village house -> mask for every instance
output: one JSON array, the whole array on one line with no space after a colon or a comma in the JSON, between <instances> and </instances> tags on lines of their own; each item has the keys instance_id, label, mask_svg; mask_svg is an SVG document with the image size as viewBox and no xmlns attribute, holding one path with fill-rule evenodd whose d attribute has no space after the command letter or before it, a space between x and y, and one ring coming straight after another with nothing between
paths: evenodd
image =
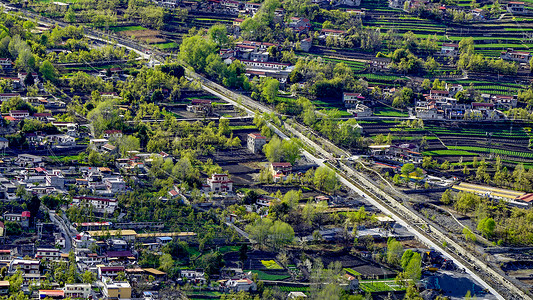
<instances>
[{"instance_id":1,"label":"village house","mask_svg":"<svg viewBox=\"0 0 533 300\"><path fill-rule=\"evenodd\" d=\"M116 153L117 149L117 147L111 144L107 143L103 145L100 150L105 153L111 154Z\"/></svg>"},{"instance_id":2,"label":"village house","mask_svg":"<svg viewBox=\"0 0 533 300\"><path fill-rule=\"evenodd\" d=\"M454 43L443 43L441 47L441 49L440 54L444 56L455 57L457 57L459 53L459 45Z\"/></svg>"},{"instance_id":3,"label":"village house","mask_svg":"<svg viewBox=\"0 0 533 300\"><path fill-rule=\"evenodd\" d=\"M31 281L40 282L40 261L38 260L14 259L13 259L9 266L9 274L13 274L17 272L17 270L22 270L23 283L28 283Z\"/></svg>"},{"instance_id":4,"label":"village house","mask_svg":"<svg viewBox=\"0 0 533 300\"><path fill-rule=\"evenodd\" d=\"M372 109L371 109L367 106L361 103L357 103L354 108L348 109L347 108L347 112L353 115L354 117L358 118L365 117L369 117L373 115Z\"/></svg>"},{"instance_id":5,"label":"village house","mask_svg":"<svg viewBox=\"0 0 533 300\"><path fill-rule=\"evenodd\" d=\"M122 178L118 177L113 177L111 178L104 178L103 181L109 193L116 193L123 192L125 191L127 187L125 182Z\"/></svg>"},{"instance_id":6,"label":"village house","mask_svg":"<svg viewBox=\"0 0 533 300\"><path fill-rule=\"evenodd\" d=\"M206 114L210 114L212 111L212 102L211 100L203 99L192 99L190 105L187 105L187 111L195 113Z\"/></svg>"},{"instance_id":7,"label":"village house","mask_svg":"<svg viewBox=\"0 0 533 300\"><path fill-rule=\"evenodd\" d=\"M18 93L0 93L0 102L8 101L9 100L16 97L20 97L20 94Z\"/></svg>"},{"instance_id":8,"label":"village house","mask_svg":"<svg viewBox=\"0 0 533 300\"><path fill-rule=\"evenodd\" d=\"M249 133L247 137L247 147L253 154L258 153L262 151L263 147L267 142L266 137L263 136L259 133Z\"/></svg>"},{"instance_id":9,"label":"village house","mask_svg":"<svg viewBox=\"0 0 533 300\"><path fill-rule=\"evenodd\" d=\"M409 143L405 143L403 144L398 144L390 146L388 154L390 158L401 161L408 161L413 163L418 164L422 162L422 155L419 151L419 147L417 145Z\"/></svg>"},{"instance_id":10,"label":"village house","mask_svg":"<svg viewBox=\"0 0 533 300\"><path fill-rule=\"evenodd\" d=\"M18 80L19 79L22 86L25 86L24 81L25 81L27 76L30 75L33 77L35 83L39 83L39 79L38 74L34 72L30 73L24 72L19 72L17 78L18 76Z\"/></svg>"},{"instance_id":11,"label":"village house","mask_svg":"<svg viewBox=\"0 0 533 300\"><path fill-rule=\"evenodd\" d=\"M405 3L409 0L389 0L389 7L396 9L402 9L403 11Z\"/></svg>"},{"instance_id":12,"label":"village house","mask_svg":"<svg viewBox=\"0 0 533 300\"><path fill-rule=\"evenodd\" d=\"M57 1L53 2L53 4L55 7L57 11L64 13L67 11L70 6L70 3L60 2Z\"/></svg>"},{"instance_id":13,"label":"village house","mask_svg":"<svg viewBox=\"0 0 533 300\"><path fill-rule=\"evenodd\" d=\"M3 137L0 137L0 150L5 149L7 149L9 146L9 140Z\"/></svg>"},{"instance_id":14,"label":"village house","mask_svg":"<svg viewBox=\"0 0 533 300\"><path fill-rule=\"evenodd\" d=\"M235 292L239 292L242 291L247 292L251 292L256 291L257 287L255 283L251 280L247 278L243 278L245 279L231 279L226 282L226 287Z\"/></svg>"},{"instance_id":15,"label":"village house","mask_svg":"<svg viewBox=\"0 0 533 300\"><path fill-rule=\"evenodd\" d=\"M520 2L512 1L507 3L507 11L511 13L520 14L524 13L525 11L525 4L524 2Z\"/></svg>"},{"instance_id":16,"label":"village house","mask_svg":"<svg viewBox=\"0 0 533 300\"><path fill-rule=\"evenodd\" d=\"M378 72L386 72L390 70L390 65L392 61L390 58L384 57L379 57L377 58L372 58L368 65L369 71Z\"/></svg>"},{"instance_id":17,"label":"village house","mask_svg":"<svg viewBox=\"0 0 533 300\"><path fill-rule=\"evenodd\" d=\"M30 115L29 111L25 110L13 110L9 112L9 116L10 116L14 119L18 121L21 120L23 120L29 117Z\"/></svg>"},{"instance_id":18,"label":"village house","mask_svg":"<svg viewBox=\"0 0 533 300\"><path fill-rule=\"evenodd\" d=\"M104 145L105 145L109 142L108 139L90 139L89 144L90 147L95 150L100 151Z\"/></svg>"},{"instance_id":19,"label":"village house","mask_svg":"<svg viewBox=\"0 0 533 300\"><path fill-rule=\"evenodd\" d=\"M364 9L347 9L346 12L357 17L358 19L362 19L365 18L366 14L366 9L362 8Z\"/></svg>"},{"instance_id":20,"label":"village house","mask_svg":"<svg viewBox=\"0 0 533 300\"><path fill-rule=\"evenodd\" d=\"M75 299L75 298L88 299L90 294L91 294L91 284L87 283L79 283L75 284L65 284L64 290L65 296L65 297Z\"/></svg>"},{"instance_id":21,"label":"village house","mask_svg":"<svg viewBox=\"0 0 533 300\"><path fill-rule=\"evenodd\" d=\"M97 266L97 273L98 279L102 280L105 277L112 278L112 279L118 276L118 273L123 272L125 270L124 266Z\"/></svg>"},{"instance_id":22,"label":"village house","mask_svg":"<svg viewBox=\"0 0 533 300\"><path fill-rule=\"evenodd\" d=\"M0 281L0 295L7 295L9 293L9 289L10 285L9 281Z\"/></svg>"},{"instance_id":23,"label":"village house","mask_svg":"<svg viewBox=\"0 0 533 300\"><path fill-rule=\"evenodd\" d=\"M247 68L258 69L268 69L279 70L283 70L290 66L291 65L287 63L267 62L256 61L246 60L241 60L241 64L242 62Z\"/></svg>"},{"instance_id":24,"label":"village house","mask_svg":"<svg viewBox=\"0 0 533 300\"><path fill-rule=\"evenodd\" d=\"M356 108L357 104L358 104L365 100L365 96L364 98L361 93L354 93L344 92L343 95L343 101L345 108Z\"/></svg>"},{"instance_id":25,"label":"village house","mask_svg":"<svg viewBox=\"0 0 533 300\"><path fill-rule=\"evenodd\" d=\"M39 298L40 299L64 299L65 294L63 290L38 290Z\"/></svg>"},{"instance_id":26,"label":"village house","mask_svg":"<svg viewBox=\"0 0 533 300\"><path fill-rule=\"evenodd\" d=\"M103 280L103 287L102 291L105 298L106 299L131 299L131 291L132 293L131 285L127 282L117 282Z\"/></svg>"},{"instance_id":27,"label":"village house","mask_svg":"<svg viewBox=\"0 0 533 300\"><path fill-rule=\"evenodd\" d=\"M39 156L28 154L19 154L16 160L16 162L19 166L24 167L40 167L44 166L44 163L41 156Z\"/></svg>"},{"instance_id":28,"label":"village house","mask_svg":"<svg viewBox=\"0 0 533 300\"><path fill-rule=\"evenodd\" d=\"M329 29L322 29L321 32L320 38L326 38L328 37L339 38L343 37L346 33L347 32L343 30Z\"/></svg>"},{"instance_id":29,"label":"village house","mask_svg":"<svg viewBox=\"0 0 533 300\"><path fill-rule=\"evenodd\" d=\"M112 216L117 206L117 200L113 198L108 198L89 196L74 196L72 199L72 204L77 205L81 207L87 207L91 206L94 212L102 214L106 213Z\"/></svg>"},{"instance_id":30,"label":"village house","mask_svg":"<svg viewBox=\"0 0 533 300\"><path fill-rule=\"evenodd\" d=\"M13 63L11 59L9 58L0 58L0 65L1 69L6 70L11 69L13 65Z\"/></svg>"},{"instance_id":31,"label":"village house","mask_svg":"<svg viewBox=\"0 0 533 300\"><path fill-rule=\"evenodd\" d=\"M270 171L273 177L274 181L275 182L282 181L286 179L287 175L291 173L292 171L292 164L288 162L274 162L270 164Z\"/></svg>"},{"instance_id":32,"label":"village house","mask_svg":"<svg viewBox=\"0 0 533 300\"><path fill-rule=\"evenodd\" d=\"M104 139L117 138L121 138L123 135L121 130L105 130L103 136Z\"/></svg>"},{"instance_id":33,"label":"village house","mask_svg":"<svg viewBox=\"0 0 533 300\"><path fill-rule=\"evenodd\" d=\"M34 113L32 117L37 120L44 122L48 122L52 117L52 114L48 112L43 112L45 113Z\"/></svg>"},{"instance_id":34,"label":"village house","mask_svg":"<svg viewBox=\"0 0 533 300\"><path fill-rule=\"evenodd\" d=\"M207 186L208 184L210 190L214 192L232 192L233 185L233 181L229 179L229 175L225 174L213 174L212 177L207 179Z\"/></svg>"},{"instance_id":35,"label":"village house","mask_svg":"<svg viewBox=\"0 0 533 300\"><path fill-rule=\"evenodd\" d=\"M188 279L188 281L192 282L196 284L205 284L207 281L205 277L205 273L201 270L187 270L183 269L180 271L181 277L184 277Z\"/></svg>"},{"instance_id":36,"label":"village house","mask_svg":"<svg viewBox=\"0 0 533 300\"><path fill-rule=\"evenodd\" d=\"M60 258L60 250L55 248L38 248L35 255L35 258L39 260L52 261L58 261Z\"/></svg>"},{"instance_id":37,"label":"village house","mask_svg":"<svg viewBox=\"0 0 533 300\"><path fill-rule=\"evenodd\" d=\"M311 23L309 19L305 18L295 17L291 17L289 21L288 27L292 29L294 31L298 33L308 33L311 27Z\"/></svg>"},{"instance_id":38,"label":"village house","mask_svg":"<svg viewBox=\"0 0 533 300\"><path fill-rule=\"evenodd\" d=\"M300 42L300 49L305 52L309 52L313 45L312 41L314 40L310 37L311 38L302 39Z\"/></svg>"},{"instance_id":39,"label":"village house","mask_svg":"<svg viewBox=\"0 0 533 300\"><path fill-rule=\"evenodd\" d=\"M516 51L512 49L507 49L506 51L502 51L500 55L500 58L504 60L515 61L521 63L529 63L533 55L529 52L521 51Z\"/></svg>"},{"instance_id":40,"label":"village house","mask_svg":"<svg viewBox=\"0 0 533 300\"><path fill-rule=\"evenodd\" d=\"M232 25L236 27L240 27L242 23L245 20L241 18L235 18L232 23Z\"/></svg>"},{"instance_id":41,"label":"village house","mask_svg":"<svg viewBox=\"0 0 533 300\"><path fill-rule=\"evenodd\" d=\"M29 211L24 211L21 213L4 213L3 217L4 221L15 222L19 223L23 228L28 228L29 226L29 222L31 215Z\"/></svg>"}]
</instances>

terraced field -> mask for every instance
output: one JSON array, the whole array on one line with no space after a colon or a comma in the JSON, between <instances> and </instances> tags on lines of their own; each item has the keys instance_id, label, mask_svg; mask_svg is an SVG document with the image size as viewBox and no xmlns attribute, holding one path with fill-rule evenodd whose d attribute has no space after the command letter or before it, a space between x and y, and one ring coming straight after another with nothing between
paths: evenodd
<instances>
[{"instance_id":1,"label":"terraced field","mask_svg":"<svg viewBox=\"0 0 533 300\"><path fill-rule=\"evenodd\" d=\"M436 21L414 17L400 10L394 10L387 7L387 1L378 0L371 4L362 4L372 10L367 11L367 17L363 22L364 26L369 26L373 28L380 28L383 35L390 29L394 29L399 37L409 31L413 32L418 38L425 38L429 35L436 35L440 44L447 42L457 42L466 37L473 37L476 44L475 46L477 51L491 57L499 57L500 50L511 48L519 49L525 51L533 51L533 42L528 35L533 31L533 23L531 19L520 17L514 17L508 14L500 20L491 20L490 22L469 24L449 24L445 25ZM458 6L469 6L472 1L456 1ZM529 0L528 2L533 6L533 0Z\"/></svg>"}]
</instances>

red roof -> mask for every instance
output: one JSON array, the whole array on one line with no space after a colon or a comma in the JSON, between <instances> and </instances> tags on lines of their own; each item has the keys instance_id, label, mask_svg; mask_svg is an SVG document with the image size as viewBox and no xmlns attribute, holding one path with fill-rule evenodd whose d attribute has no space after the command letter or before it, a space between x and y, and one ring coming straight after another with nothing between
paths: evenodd
<instances>
[{"instance_id":1,"label":"red roof","mask_svg":"<svg viewBox=\"0 0 533 300\"><path fill-rule=\"evenodd\" d=\"M433 94L449 94L449 93L448 91L436 90L431 90L430 93Z\"/></svg>"},{"instance_id":2,"label":"red roof","mask_svg":"<svg viewBox=\"0 0 533 300\"><path fill-rule=\"evenodd\" d=\"M10 116L4 116L4 119L7 120L11 121L15 121L15 118L14 118Z\"/></svg>"},{"instance_id":3,"label":"red roof","mask_svg":"<svg viewBox=\"0 0 533 300\"><path fill-rule=\"evenodd\" d=\"M492 103L472 103L472 106L475 107L492 107L495 105Z\"/></svg>"},{"instance_id":4,"label":"red roof","mask_svg":"<svg viewBox=\"0 0 533 300\"><path fill-rule=\"evenodd\" d=\"M201 99L192 99L191 102L191 104L210 104L212 103L211 100Z\"/></svg>"},{"instance_id":5,"label":"red roof","mask_svg":"<svg viewBox=\"0 0 533 300\"><path fill-rule=\"evenodd\" d=\"M30 218L31 217L31 213L29 211L26 211L22 212L21 216L24 217Z\"/></svg>"},{"instance_id":6,"label":"red roof","mask_svg":"<svg viewBox=\"0 0 533 300\"><path fill-rule=\"evenodd\" d=\"M344 33L346 32L342 30L330 29L323 29L320 31L324 32L335 33Z\"/></svg>"},{"instance_id":7,"label":"red roof","mask_svg":"<svg viewBox=\"0 0 533 300\"><path fill-rule=\"evenodd\" d=\"M529 203L529 202L533 202L533 193L527 193L529 194L525 194L516 198L518 200L519 200Z\"/></svg>"},{"instance_id":8,"label":"red roof","mask_svg":"<svg viewBox=\"0 0 533 300\"><path fill-rule=\"evenodd\" d=\"M124 271L125 268L122 266L111 266L107 267L103 266L105 267L100 267L101 272L102 271L111 272L119 272Z\"/></svg>"},{"instance_id":9,"label":"red roof","mask_svg":"<svg viewBox=\"0 0 533 300\"><path fill-rule=\"evenodd\" d=\"M276 163L272 163L272 166L275 167L285 168L292 167L292 164L287 162L278 162Z\"/></svg>"},{"instance_id":10,"label":"red roof","mask_svg":"<svg viewBox=\"0 0 533 300\"><path fill-rule=\"evenodd\" d=\"M261 135L260 133L251 133L247 135L255 139L266 139L266 137Z\"/></svg>"},{"instance_id":11,"label":"red roof","mask_svg":"<svg viewBox=\"0 0 533 300\"><path fill-rule=\"evenodd\" d=\"M122 133L122 131L120 130L105 130L104 133L109 134L118 133Z\"/></svg>"},{"instance_id":12,"label":"red roof","mask_svg":"<svg viewBox=\"0 0 533 300\"><path fill-rule=\"evenodd\" d=\"M55 296L64 297L64 291L60 290L39 290L39 294L43 294L47 296L51 296L53 297Z\"/></svg>"},{"instance_id":13,"label":"red roof","mask_svg":"<svg viewBox=\"0 0 533 300\"><path fill-rule=\"evenodd\" d=\"M37 117L50 117L53 115L50 113L36 113L32 116Z\"/></svg>"}]
</instances>

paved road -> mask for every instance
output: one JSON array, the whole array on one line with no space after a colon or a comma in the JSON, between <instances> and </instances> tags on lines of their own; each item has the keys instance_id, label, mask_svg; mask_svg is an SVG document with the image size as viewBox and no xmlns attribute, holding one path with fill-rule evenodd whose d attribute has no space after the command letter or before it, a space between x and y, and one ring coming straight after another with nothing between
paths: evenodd
<instances>
[{"instance_id":1,"label":"paved road","mask_svg":"<svg viewBox=\"0 0 533 300\"><path fill-rule=\"evenodd\" d=\"M367 193L361 190L343 177L339 176L341 182L361 196L366 198L369 202L386 214L392 216L397 222L405 227L419 238L424 243L440 252L446 257L456 262L459 267L464 269L477 281L499 299L504 299L501 295L483 280L460 262L454 260L452 256L439 246L422 234L416 229L412 227L394 212L383 206L378 202L370 197ZM251 116L255 115L255 112L243 105L241 103L263 112L272 113L273 109L241 96L236 98L237 102L212 89L206 88L204 85L204 89L239 107L244 108ZM153 59L152 55L139 50L140 46L128 41L118 41L117 45L121 46L134 51L144 58L149 59ZM34 19L41 20L40 23L49 25L54 23L63 26L67 26L68 24L56 21L52 22L47 22L41 17L20 9L29 19ZM320 166L324 166L324 160L311 154L307 151L303 151L303 155ZM104 38L89 34L85 34L90 38L108 43L109 36L100 35L106 37ZM279 136L285 139L290 138L274 126L270 125ZM316 144L308 139L304 142L311 142L311 145L319 152L327 152ZM68 234L69 230L62 220L59 222L63 231ZM69 240L69 251L71 246ZM6 4L1 5L8 7ZM112 37L116 39L118 37Z\"/></svg>"},{"instance_id":2,"label":"paved road","mask_svg":"<svg viewBox=\"0 0 533 300\"><path fill-rule=\"evenodd\" d=\"M455 263L460 269L464 269L472 278L498 299L504 300L504 297L502 296L493 288L475 273L462 263L454 259L453 256L440 246L428 238L417 229L408 224L405 220L398 215L396 211L391 210L372 198L367 192L360 189L342 176L338 176L341 182L342 183L360 196L364 198L370 203L376 207L385 214L391 216L399 224L405 227L410 232L416 236L423 243L429 247L434 249L442 254L446 258L455 262ZM209 92L236 106L240 107L250 114L255 116L255 112L240 103L246 103L242 98L236 101L217 91L204 85L203 86L204 90ZM301 153L307 158L315 163L319 166L325 166L325 160L314 155L305 150ZM320 147L320 146L303 136L305 142L313 146L318 152L327 152ZM270 125L279 136L284 139L290 138L274 126ZM262 111L271 112L270 108L264 107L258 110ZM255 103L254 108L261 108L259 103Z\"/></svg>"},{"instance_id":3,"label":"paved road","mask_svg":"<svg viewBox=\"0 0 533 300\"><path fill-rule=\"evenodd\" d=\"M51 220L55 225L59 227L65 240L65 246L66 247L61 250L63 253L69 253L72 247L71 240L72 240L72 236L70 231L67 226L62 219L53 212L49 210L49 215Z\"/></svg>"}]
</instances>

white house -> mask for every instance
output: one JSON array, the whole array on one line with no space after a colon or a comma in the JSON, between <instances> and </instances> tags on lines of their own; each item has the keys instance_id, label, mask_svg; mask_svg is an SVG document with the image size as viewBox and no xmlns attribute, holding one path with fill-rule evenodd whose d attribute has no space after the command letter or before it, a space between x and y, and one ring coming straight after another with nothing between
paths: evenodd
<instances>
[{"instance_id":1,"label":"white house","mask_svg":"<svg viewBox=\"0 0 533 300\"><path fill-rule=\"evenodd\" d=\"M236 279L231 279L226 282L226 287L236 292L245 291L243 292L248 292L255 291L257 288L256 283L251 280L247 278L243 278L245 279L240 279L234 280Z\"/></svg>"},{"instance_id":2,"label":"white house","mask_svg":"<svg viewBox=\"0 0 533 300\"><path fill-rule=\"evenodd\" d=\"M9 143L8 139L4 138L5 137L0 137L0 149L5 149L9 147Z\"/></svg>"},{"instance_id":3,"label":"white house","mask_svg":"<svg viewBox=\"0 0 533 300\"><path fill-rule=\"evenodd\" d=\"M60 258L60 250L55 248L38 248L35 255L35 258L40 260L53 261L58 261Z\"/></svg>"},{"instance_id":4,"label":"white house","mask_svg":"<svg viewBox=\"0 0 533 300\"><path fill-rule=\"evenodd\" d=\"M212 177L207 179L207 183L211 191L216 192L231 192L233 187L233 181L228 178L230 177L226 174L213 174Z\"/></svg>"},{"instance_id":5,"label":"white house","mask_svg":"<svg viewBox=\"0 0 533 300\"><path fill-rule=\"evenodd\" d=\"M20 97L20 94L18 93L0 93L0 102L3 102L15 97Z\"/></svg>"},{"instance_id":6,"label":"white house","mask_svg":"<svg viewBox=\"0 0 533 300\"><path fill-rule=\"evenodd\" d=\"M91 294L91 284L87 283L80 283L76 284L65 284L64 290L65 294L65 297L75 299L75 298L88 299L90 294Z\"/></svg>"},{"instance_id":7,"label":"white house","mask_svg":"<svg viewBox=\"0 0 533 300\"><path fill-rule=\"evenodd\" d=\"M507 4L507 11L511 13L515 13L519 14L524 13L525 9L525 4L524 2L520 2L512 1Z\"/></svg>"},{"instance_id":8,"label":"white house","mask_svg":"<svg viewBox=\"0 0 533 300\"><path fill-rule=\"evenodd\" d=\"M117 200L113 198L107 198L87 196L74 196L72 203L73 205L84 206L92 206L94 211L94 212L101 213L113 214L117 206Z\"/></svg>"},{"instance_id":9,"label":"white house","mask_svg":"<svg viewBox=\"0 0 533 300\"><path fill-rule=\"evenodd\" d=\"M266 143L266 137L258 133L249 133L247 137L247 147L251 152L256 153L262 151L263 147Z\"/></svg>"},{"instance_id":10,"label":"white house","mask_svg":"<svg viewBox=\"0 0 533 300\"><path fill-rule=\"evenodd\" d=\"M459 53L459 45L454 43L443 43L441 47L441 51L440 54L444 56L457 57Z\"/></svg>"}]
</instances>

